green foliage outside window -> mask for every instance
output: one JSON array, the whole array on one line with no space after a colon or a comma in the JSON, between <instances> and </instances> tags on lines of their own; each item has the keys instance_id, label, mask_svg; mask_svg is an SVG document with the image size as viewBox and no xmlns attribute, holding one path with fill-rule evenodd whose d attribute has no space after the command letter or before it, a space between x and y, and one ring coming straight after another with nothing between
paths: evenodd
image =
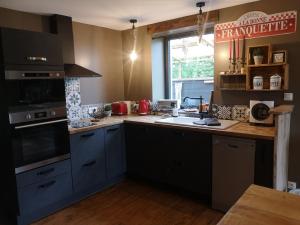
<instances>
[{"instance_id":1,"label":"green foliage outside window","mask_svg":"<svg viewBox=\"0 0 300 225\"><path fill-rule=\"evenodd\" d=\"M173 58L172 62L172 79L181 79L202 78L213 77L214 75L214 57L212 56L205 56L201 57L196 57L188 59L182 60L180 60Z\"/></svg>"}]
</instances>

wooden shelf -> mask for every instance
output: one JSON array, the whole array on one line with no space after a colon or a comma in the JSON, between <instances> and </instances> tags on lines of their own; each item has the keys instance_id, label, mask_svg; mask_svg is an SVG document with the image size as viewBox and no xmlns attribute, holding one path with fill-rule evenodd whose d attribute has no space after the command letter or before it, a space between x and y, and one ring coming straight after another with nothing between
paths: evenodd
<instances>
[{"instance_id":1,"label":"wooden shelf","mask_svg":"<svg viewBox=\"0 0 300 225\"><path fill-rule=\"evenodd\" d=\"M269 44L265 45L253 46L248 46L247 57L246 74L220 74L219 79L219 89L223 91L238 91L261 92L281 92L289 89L289 65L286 61L283 63L272 63L272 46ZM276 74L281 76L281 90L270 90L270 77ZM264 57L263 64L258 65L254 65L253 52L256 48L262 48L263 53ZM255 76L261 76L263 79L263 90L253 90L253 80Z\"/></svg>"},{"instance_id":2,"label":"wooden shelf","mask_svg":"<svg viewBox=\"0 0 300 225\"><path fill-rule=\"evenodd\" d=\"M246 88L220 88L221 91L246 91Z\"/></svg>"},{"instance_id":3,"label":"wooden shelf","mask_svg":"<svg viewBox=\"0 0 300 225\"><path fill-rule=\"evenodd\" d=\"M253 65L249 65L247 68L247 80L246 78L247 86L246 84L247 90L260 91L262 90L253 90L253 79L255 76L259 76L263 77L263 87L264 87L263 91L280 91L278 90L270 90L270 79L273 75L277 74L281 76L281 82L282 82L281 86L281 90L288 90L289 86L289 65L285 63L282 63L278 64L271 64Z\"/></svg>"},{"instance_id":4,"label":"wooden shelf","mask_svg":"<svg viewBox=\"0 0 300 225\"><path fill-rule=\"evenodd\" d=\"M267 67L272 67L275 66L273 67L280 66L284 66L288 64L284 63L275 63L277 64L274 63L272 64L267 64L253 65L249 65L246 67L250 68L248 67L252 68Z\"/></svg>"},{"instance_id":5,"label":"wooden shelf","mask_svg":"<svg viewBox=\"0 0 300 225\"><path fill-rule=\"evenodd\" d=\"M225 74L220 76L220 89L224 91L242 91L246 90L246 77L248 77L244 74Z\"/></svg>"},{"instance_id":6,"label":"wooden shelf","mask_svg":"<svg viewBox=\"0 0 300 225\"><path fill-rule=\"evenodd\" d=\"M253 89L250 89L246 91L255 92L277 92L286 91L284 89L276 90L267 89L257 90Z\"/></svg>"},{"instance_id":7,"label":"wooden shelf","mask_svg":"<svg viewBox=\"0 0 300 225\"><path fill-rule=\"evenodd\" d=\"M220 76L228 77L233 76L231 77L238 76L246 76L246 74L220 74Z\"/></svg>"}]
</instances>

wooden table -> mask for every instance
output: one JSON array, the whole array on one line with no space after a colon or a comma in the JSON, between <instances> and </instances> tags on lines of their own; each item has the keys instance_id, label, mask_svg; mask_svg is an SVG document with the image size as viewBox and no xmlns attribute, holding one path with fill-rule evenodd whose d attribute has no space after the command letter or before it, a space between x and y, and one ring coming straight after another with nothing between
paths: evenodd
<instances>
[{"instance_id":1,"label":"wooden table","mask_svg":"<svg viewBox=\"0 0 300 225\"><path fill-rule=\"evenodd\" d=\"M284 192L280 192L275 190L262 187L254 185L251 185L243 195L237 202L227 213L217 225L300 225L300 196L295 195Z\"/></svg>"}]
</instances>

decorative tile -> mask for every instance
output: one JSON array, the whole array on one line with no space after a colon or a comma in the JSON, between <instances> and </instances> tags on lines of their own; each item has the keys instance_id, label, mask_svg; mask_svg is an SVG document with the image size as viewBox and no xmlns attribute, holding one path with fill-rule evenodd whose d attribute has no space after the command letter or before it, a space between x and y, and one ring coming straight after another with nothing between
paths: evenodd
<instances>
[{"instance_id":1,"label":"decorative tile","mask_svg":"<svg viewBox=\"0 0 300 225\"><path fill-rule=\"evenodd\" d=\"M80 92L80 79L78 78L66 78L65 81L65 86L66 92L70 92L74 91L76 92Z\"/></svg>"},{"instance_id":2,"label":"decorative tile","mask_svg":"<svg viewBox=\"0 0 300 225\"><path fill-rule=\"evenodd\" d=\"M242 121L246 120L248 116L247 115L249 111L247 106L245 105L234 105L232 108L232 119L235 120Z\"/></svg>"},{"instance_id":3,"label":"decorative tile","mask_svg":"<svg viewBox=\"0 0 300 225\"><path fill-rule=\"evenodd\" d=\"M90 113L91 109L96 109L98 112L100 108L101 109L105 106L101 103L98 104L84 105L81 106L82 116L82 118L90 118L89 111Z\"/></svg>"},{"instance_id":4,"label":"decorative tile","mask_svg":"<svg viewBox=\"0 0 300 225\"><path fill-rule=\"evenodd\" d=\"M73 106L67 109L68 114L68 118L70 121L77 120L81 119L82 118L81 113L81 107L79 106Z\"/></svg>"},{"instance_id":5,"label":"decorative tile","mask_svg":"<svg viewBox=\"0 0 300 225\"><path fill-rule=\"evenodd\" d=\"M216 104L212 104L212 114L214 117L218 117L218 105Z\"/></svg>"},{"instance_id":6,"label":"decorative tile","mask_svg":"<svg viewBox=\"0 0 300 225\"><path fill-rule=\"evenodd\" d=\"M81 109L81 105L80 86L80 79L78 78L66 78L65 81L66 104L67 110L67 115L69 120L76 120L80 119L82 114Z\"/></svg>"},{"instance_id":7,"label":"decorative tile","mask_svg":"<svg viewBox=\"0 0 300 225\"><path fill-rule=\"evenodd\" d=\"M232 107L228 106L227 106L222 105L218 106L218 111L217 113L218 117L217 115L218 119L232 120L230 119L232 119L231 114L232 116Z\"/></svg>"},{"instance_id":8,"label":"decorative tile","mask_svg":"<svg viewBox=\"0 0 300 225\"><path fill-rule=\"evenodd\" d=\"M75 106L79 106L80 108L81 104L81 97L79 92L71 92L67 95L66 99L67 101L67 105L71 106L69 107Z\"/></svg>"}]
</instances>

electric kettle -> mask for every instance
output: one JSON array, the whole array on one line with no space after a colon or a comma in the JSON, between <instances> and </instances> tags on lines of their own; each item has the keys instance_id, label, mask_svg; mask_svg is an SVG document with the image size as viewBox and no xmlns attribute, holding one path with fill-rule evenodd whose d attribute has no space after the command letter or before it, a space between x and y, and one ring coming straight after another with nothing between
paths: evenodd
<instances>
[{"instance_id":1,"label":"electric kettle","mask_svg":"<svg viewBox=\"0 0 300 225\"><path fill-rule=\"evenodd\" d=\"M139 115L147 115L149 113L150 109L150 101L148 100L142 99L144 100L140 100L139 102L139 106L138 111Z\"/></svg>"}]
</instances>

